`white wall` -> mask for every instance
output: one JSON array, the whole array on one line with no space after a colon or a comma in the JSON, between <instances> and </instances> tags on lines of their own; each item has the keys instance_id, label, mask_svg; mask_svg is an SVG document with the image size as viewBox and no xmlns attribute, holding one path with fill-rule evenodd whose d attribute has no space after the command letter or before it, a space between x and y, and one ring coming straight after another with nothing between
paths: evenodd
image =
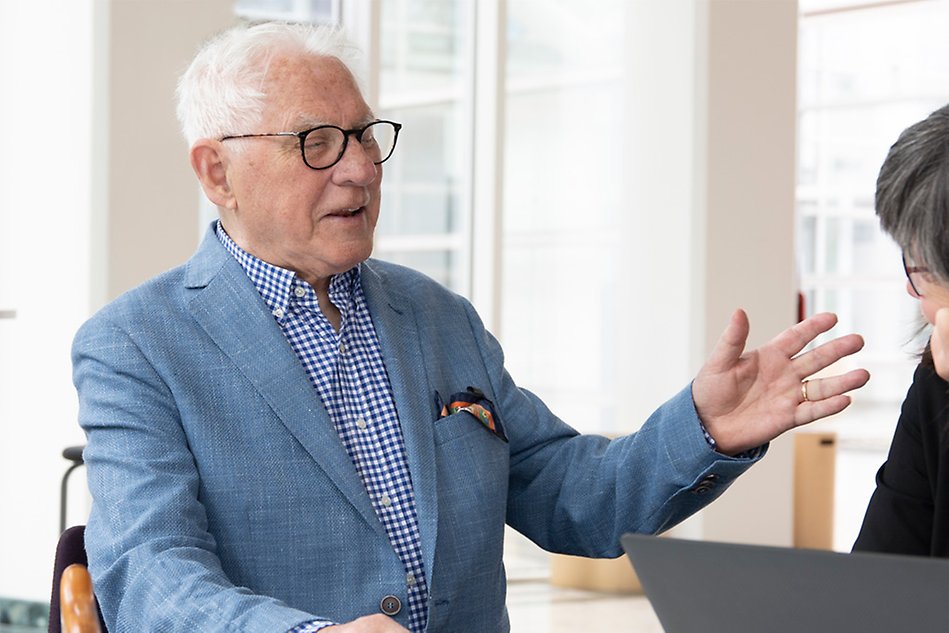
<instances>
[{"instance_id":1,"label":"white wall","mask_svg":"<svg viewBox=\"0 0 949 633\"><path fill-rule=\"evenodd\" d=\"M48 600L52 555L58 535L59 480L67 464L60 454L65 446L82 443L82 435L75 423L75 396L70 383L69 345L72 333L84 317L88 306L89 219L91 212L91 97L93 1L71 0L43 3L0 0L0 85L4 98L0 100L0 307L17 309L17 319L0 321L0 498L0 596Z\"/></svg>"},{"instance_id":2,"label":"white wall","mask_svg":"<svg viewBox=\"0 0 949 633\"><path fill-rule=\"evenodd\" d=\"M184 260L197 245L199 192L187 162L187 150L175 124L173 92L176 79L203 39L233 22L230 0L166 1L61 0L48 2L0 1L0 83L5 98L0 101L0 310L16 309L17 318L0 320L0 495L0 596L40 601L49 600L52 558L59 529L59 481L68 464L60 455L63 447L85 443L76 421L76 396L71 383L70 346L75 329L101 304L148 277ZM89 507L81 468L71 477L69 524L84 522Z\"/></svg>"}]
</instances>

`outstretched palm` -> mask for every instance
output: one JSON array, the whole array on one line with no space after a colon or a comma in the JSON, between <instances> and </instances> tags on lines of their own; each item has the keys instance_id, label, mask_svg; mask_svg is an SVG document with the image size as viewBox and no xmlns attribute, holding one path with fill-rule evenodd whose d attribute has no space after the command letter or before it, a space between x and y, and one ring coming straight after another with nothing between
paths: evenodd
<instances>
[{"instance_id":1,"label":"outstretched palm","mask_svg":"<svg viewBox=\"0 0 949 633\"><path fill-rule=\"evenodd\" d=\"M802 383L805 378L860 350L864 340L855 333L834 339L804 353L799 352L819 335L831 329L838 321L832 313L817 314L786 330L760 348L744 353L750 324L743 310L737 310L693 383L693 399L699 416L708 431L716 441L718 450L727 454L736 454L768 442L787 430L839 412L850 404L850 398L845 393L862 386L870 377L865 369L856 369L841 375L806 381L806 401Z\"/></svg>"}]
</instances>

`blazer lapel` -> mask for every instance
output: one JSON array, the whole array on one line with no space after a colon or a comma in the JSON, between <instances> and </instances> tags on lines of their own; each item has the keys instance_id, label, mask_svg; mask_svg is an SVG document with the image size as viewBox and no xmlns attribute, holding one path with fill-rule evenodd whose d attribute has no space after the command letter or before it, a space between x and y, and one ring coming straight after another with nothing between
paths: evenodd
<instances>
[{"instance_id":1,"label":"blazer lapel","mask_svg":"<svg viewBox=\"0 0 949 633\"><path fill-rule=\"evenodd\" d=\"M385 283L385 278L369 260L362 265L361 281L381 349L400 420L414 492L425 568L429 578L433 568L436 542L438 513L433 425L435 420L433 383L427 377L421 339L412 302L409 298L394 290L392 284Z\"/></svg>"},{"instance_id":2,"label":"blazer lapel","mask_svg":"<svg viewBox=\"0 0 949 633\"><path fill-rule=\"evenodd\" d=\"M304 369L252 284L240 266L222 246L212 230L188 265L185 277L186 286L193 290L193 297L188 303L188 310L213 340L255 387L287 428L369 523L384 537L385 532L372 507L367 493L315 390L311 385Z\"/></svg>"}]
</instances>

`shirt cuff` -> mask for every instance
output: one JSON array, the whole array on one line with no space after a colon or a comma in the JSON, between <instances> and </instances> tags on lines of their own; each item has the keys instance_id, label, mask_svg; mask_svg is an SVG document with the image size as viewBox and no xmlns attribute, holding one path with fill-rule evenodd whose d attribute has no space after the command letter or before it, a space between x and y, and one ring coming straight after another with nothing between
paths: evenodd
<instances>
[{"instance_id":1,"label":"shirt cuff","mask_svg":"<svg viewBox=\"0 0 949 633\"><path fill-rule=\"evenodd\" d=\"M756 447L733 456L736 459L755 459L761 454L762 447ZM699 420L700 427L707 443L713 450L717 451L717 443L713 437L712 437L703 423Z\"/></svg>"},{"instance_id":2,"label":"shirt cuff","mask_svg":"<svg viewBox=\"0 0 949 633\"><path fill-rule=\"evenodd\" d=\"M315 633L327 627L337 625L338 623L332 621L320 619L316 619L299 624L286 633Z\"/></svg>"}]
</instances>

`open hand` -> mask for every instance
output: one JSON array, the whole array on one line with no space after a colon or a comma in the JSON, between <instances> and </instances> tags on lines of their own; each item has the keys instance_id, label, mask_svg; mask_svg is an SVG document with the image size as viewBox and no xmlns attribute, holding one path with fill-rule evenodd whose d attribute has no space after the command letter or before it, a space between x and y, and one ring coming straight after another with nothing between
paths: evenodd
<instances>
[{"instance_id":1,"label":"open hand","mask_svg":"<svg viewBox=\"0 0 949 633\"><path fill-rule=\"evenodd\" d=\"M862 337L852 334L834 339L802 354L801 350L819 335L831 329L838 320L833 313L817 314L784 331L765 345L749 352L744 351L750 326L744 310L737 310L692 385L693 400L700 418L722 453L733 455L764 444L790 429L842 411L852 402L845 393L864 385L870 377L865 369L856 369L841 375L805 381L807 377L860 350L864 346Z\"/></svg>"}]
</instances>

